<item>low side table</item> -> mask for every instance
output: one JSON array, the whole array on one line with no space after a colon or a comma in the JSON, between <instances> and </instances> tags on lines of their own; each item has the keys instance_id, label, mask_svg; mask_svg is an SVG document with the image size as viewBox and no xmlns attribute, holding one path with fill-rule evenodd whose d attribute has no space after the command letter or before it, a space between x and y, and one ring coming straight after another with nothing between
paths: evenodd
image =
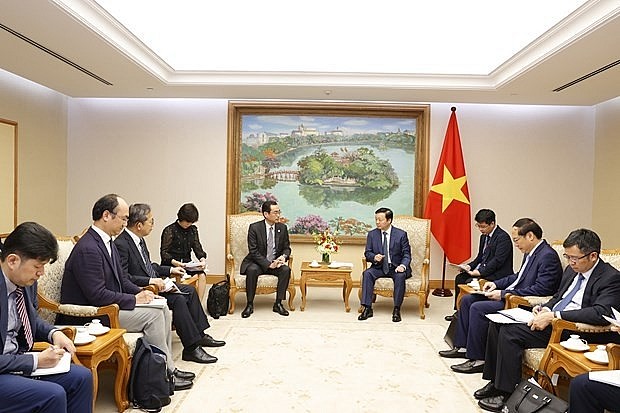
<instances>
[{"instance_id":1,"label":"low side table","mask_svg":"<svg viewBox=\"0 0 620 413\"><path fill-rule=\"evenodd\" d=\"M577 352L566 349L558 343L550 343L547 347L540 364L540 369L546 372L550 377L560 368L564 369L569 376L573 377L587 372L601 370L609 370L611 366L595 363L586 358L583 352ZM590 350L592 351L596 349L596 345L591 343Z\"/></svg>"},{"instance_id":2,"label":"low side table","mask_svg":"<svg viewBox=\"0 0 620 413\"><path fill-rule=\"evenodd\" d=\"M127 331L124 329L112 329L104 335L97 336L96 340L91 343L84 345L76 346L76 356L83 365L91 370L93 381L93 411L95 411L95 405L98 388L98 373L97 368L101 362L109 359L112 355L116 355L117 367L114 388L114 395L116 404L120 413L129 407L126 388L129 358L129 353L123 335Z\"/></svg>"},{"instance_id":3,"label":"low side table","mask_svg":"<svg viewBox=\"0 0 620 413\"><path fill-rule=\"evenodd\" d=\"M300 289L302 298L301 311L305 311L306 299L307 285L327 287L338 287L342 286L343 292L343 299L346 313L350 311L349 298L352 288L352 282L351 275L352 267L329 268L327 264L321 264L320 267L309 267L310 262L302 262L301 267Z\"/></svg>"}]
</instances>

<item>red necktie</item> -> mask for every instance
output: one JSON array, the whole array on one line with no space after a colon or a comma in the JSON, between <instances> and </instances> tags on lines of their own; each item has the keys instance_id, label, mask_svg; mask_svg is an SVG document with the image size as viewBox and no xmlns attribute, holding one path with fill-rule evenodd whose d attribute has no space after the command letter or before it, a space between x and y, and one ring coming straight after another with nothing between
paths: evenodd
<instances>
[{"instance_id":1,"label":"red necktie","mask_svg":"<svg viewBox=\"0 0 620 413\"><path fill-rule=\"evenodd\" d=\"M23 287L17 287L15 299L16 303L16 308L24 330L24 334L28 345L28 349L31 349L33 345L33 338L31 326L28 315L25 301L24 296L24 292Z\"/></svg>"}]
</instances>

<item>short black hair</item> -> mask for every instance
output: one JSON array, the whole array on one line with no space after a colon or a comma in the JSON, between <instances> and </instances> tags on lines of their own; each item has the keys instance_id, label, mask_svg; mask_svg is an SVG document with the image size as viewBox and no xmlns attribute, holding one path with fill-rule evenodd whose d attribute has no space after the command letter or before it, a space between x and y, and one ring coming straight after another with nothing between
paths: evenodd
<instances>
[{"instance_id":1,"label":"short black hair","mask_svg":"<svg viewBox=\"0 0 620 413\"><path fill-rule=\"evenodd\" d=\"M542 239L543 231L541 227L533 220L529 218L519 218L512 226L518 228L517 232L519 236L525 236L528 232L532 232L538 239Z\"/></svg>"},{"instance_id":2,"label":"short black hair","mask_svg":"<svg viewBox=\"0 0 620 413\"><path fill-rule=\"evenodd\" d=\"M178 220L193 223L197 222L199 218L199 213L197 207L192 203L184 203L180 208L177 214Z\"/></svg>"},{"instance_id":3,"label":"short black hair","mask_svg":"<svg viewBox=\"0 0 620 413\"><path fill-rule=\"evenodd\" d=\"M103 214L106 210L113 214L119 203L118 201L119 195L115 194L107 194L102 197L96 201L93 207L92 212L92 218L94 222L102 218Z\"/></svg>"},{"instance_id":4,"label":"short black hair","mask_svg":"<svg viewBox=\"0 0 620 413\"><path fill-rule=\"evenodd\" d=\"M476 214L474 218L475 222L480 223L484 223L489 225L496 222L496 217L495 212L489 209L480 209Z\"/></svg>"},{"instance_id":5,"label":"short black hair","mask_svg":"<svg viewBox=\"0 0 620 413\"><path fill-rule=\"evenodd\" d=\"M600 254L601 246L601 241L597 233L589 229L582 228L572 231L563 242L563 248L569 248L576 245L583 254L589 254L593 252Z\"/></svg>"},{"instance_id":6,"label":"short black hair","mask_svg":"<svg viewBox=\"0 0 620 413\"><path fill-rule=\"evenodd\" d=\"M35 259L41 261L48 261L53 262L57 260L58 256L58 244L54 235L48 230L41 225L35 222L24 222L16 227L7 237L0 253L0 260L4 262L9 254L15 254L19 256L23 259Z\"/></svg>"},{"instance_id":7,"label":"short black hair","mask_svg":"<svg viewBox=\"0 0 620 413\"><path fill-rule=\"evenodd\" d=\"M393 219L393 211L390 209L385 207L381 207L375 211L375 214L382 213L384 213L387 220L392 221Z\"/></svg>"},{"instance_id":8,"label":"short black hair","mask_svg":"<svg viewBox=\"0 0 620 413\"><path fill-rule=\"evenodd\" d=\"M266 213L270 213L271 211L271 206L276 205L278 205L276 201L272 200L268 200L264 202L261 207L261 211L263 214Z\"/></svg>"}]
</instances>

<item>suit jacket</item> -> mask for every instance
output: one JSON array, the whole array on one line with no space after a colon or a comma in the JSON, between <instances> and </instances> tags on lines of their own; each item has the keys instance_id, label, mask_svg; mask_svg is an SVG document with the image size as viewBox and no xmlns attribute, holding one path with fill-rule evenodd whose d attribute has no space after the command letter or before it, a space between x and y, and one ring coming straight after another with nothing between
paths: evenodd
<instances>
[{"instance_id":1,"label":"suit jacket","mask_svg":"<svg viewBox=\"0 0 620 413\"><path fill-rule=\"evenodd\" d=\"M130 234L125 229L114 241L118 249L120 255L122 267L129 277L132 282L139 286L144 286L149 285L150 279L149 273L142 255ZM147 247L146 252L149 264L161 278L167 278L170 274L170 266L163 266L150 262L150 254Z\"/></svg>"},{"instance_id":2,"label":"suit jacket","mask_svg":"<svg viewBox=\"0 0 620 413\"><path fill-rule=\"evenodd\" d=\"M7 288L4 274L0 268L0 374L4 374L14 372L20 372L30 374L33 370L34 364L33 357L29 355L19 354L3 354L6 339L8 331L8 303ZM49 341L49 334L55 328L46 322L38 316L36 309L38 307L37 294L37 284L36 282L31 286L24 288L24 298L34 340L37 341ZM18 340L19 351L26 351L30 350L27 346L24 340Z\"/></svg>"},{"instance_id":3,"label":"suit jacket","mask_svg":"<svg viewBox=\"0 0 620 413\"><path fill-rule=\"evenodd\" d=\"M483 278L490 281L494 281L514 273L513 270L513 251L511 239L507 232L497 226L488 241L486 249L484 247L485 234L480 236L478 253L475 259L468 264L473 271L480 263L478 270Z\"/></svg>"},{"instance_id":4,"label":"suit jacket","mask_svg":"<svg viewBox=\"0 0 620 413\"><path fill-rule=\"evenodd\" d=\"M402 264L406 267L406 278L411 277L411 249L407 234L404 230L392 226L389 239L389 247L390 261L395 267ZM375 262L375 255L383 253L383 246L382 231L376 228L368 232L366 246L364 255L367 261L371 263L374 268L382 269L382 262Z\"/></svg>"},{"instance_id":5,"label":"suit jacket","mask_svg":"<svg viewBox=\"0 0 620 413\"><path fill-rule=\"evenodd\" d=\"M569 321L585 323L597 325L605 325L610 324L601 316L604 314L611 317L611 311L610 307L620 308L620 272L608 263L604 262L600 259L589 278L584 291L582 302L582 308L578 310L569 310L560 312L561 318ZM559 289L552 298L552 299L544 305L550 309L559 302L577 274L569 265L564 272Z\"/></svg>"},{"instance_id":6,"label":"suit jacket","mask_svg":"<svg viewBox=\"0 0 620 413\"><path fill-rule=\"evenodd\" d=\"M267 271L270 263L267 259L267 237L266 230L267 226L265 220L253 223L249 226L247 240L249 253L243 260L240 267L240 273L244 274L248 266L252 263L259 265L263 271ZM288 230L286 225L281 223L275 223L274 233L276 249L275 256L276 258L282 255L287 259L291 256L291 251Z\"/></svg>"},{"instance_id":7,"label":"suit jacket","mask_svg":"<svg viewBox=\"0 0 620 413\"><path fill-rule=\"evenodd\" d=\"M502 297L508 292L522 296L545 296L553 294L559 286L562 275L562 270L561 263L556 251L544 240L541 244L532 252L526 267L523 272L522 276L518 283L513 290L508 291L504 290L511 285L518 276L518 273L513 274L495 281L498 290L502 290Z\"/></svg>"},{"instance_id":8,"label":"suit jacket","mask_svg":"<svg viewBox=\"0 0 620 413\"><path fill-rule=\"evenodd\" d=\"M103 306L117 303L122 310L133 310L136 303L135 296L141 289L136 284L132 283L121 267L120 257L115 244L111 243L113 251L119 258L113 262L100 236L91 227L80 239L73 249L66 262L61 289L61 302L82 305ZM57 323L65 323L73 320L69 317L59 316Z\"/></svg>"}]
</instances>

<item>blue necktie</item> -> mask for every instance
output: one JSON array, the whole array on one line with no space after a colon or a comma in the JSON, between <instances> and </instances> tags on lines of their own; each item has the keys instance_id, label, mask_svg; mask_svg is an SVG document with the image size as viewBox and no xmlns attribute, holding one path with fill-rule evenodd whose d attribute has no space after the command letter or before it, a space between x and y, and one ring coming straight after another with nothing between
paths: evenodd
<instances>
[{"instance_id":1,"label":"blue necktie","mask_svg":"<svg viewBox=\"0 0 620 413\"><path fill-rule=\"evenodd\" d=\"M140 248L142 257L145 264L145 267L148 274L150 278L158 278L158 275L153 268L146 246L146 244L143 238L141 238L140 241Z\"/></svg>"},{"instance_id":2,"label":"blue necktie","mask_svg":"<svg viewBox=\"0 0 620 413\"><path fill-rule=\"evenodd\" d=\"M382 269L384 274L387 275L389 272L389 264L388 251L387 232L383 232L383 241L382 245L384 258L383 257L382 264Z\"/></svg>"},{"instance_id":3,"label":"blue necktie","mask_svg":"<svg viewBox=\"0 0 620 413\"><path fill-rule=\"evenodd\" d=\"M553 311L561 311L565 309L579 290L584 279L585 279L582 273L578 274L578 279L575 285L571 291L558 303L554 306Z\"/></svg>"}]
</instances>

